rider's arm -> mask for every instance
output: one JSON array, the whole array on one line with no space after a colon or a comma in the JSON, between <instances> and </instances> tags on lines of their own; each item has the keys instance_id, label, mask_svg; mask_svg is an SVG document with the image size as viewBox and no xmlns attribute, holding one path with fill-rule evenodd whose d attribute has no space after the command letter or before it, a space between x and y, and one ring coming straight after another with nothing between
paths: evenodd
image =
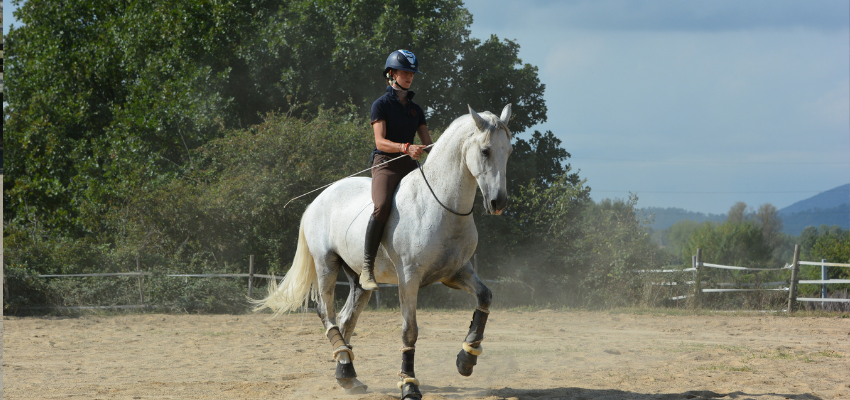
<instances>
[{"instance_id":1,"label":"rider's arm","mask_svg":"<svg viewBox=\"0 0 850 400\"><path fill-rule=\"evenodd\" d=\"M403 146L401 143L396 143L386 139L386 120L377 120L372 123L375 138L376 148L381 151L388 153L395 153L402 152Z\"/></svg>"},{"instance_id":2,"label":"rider's arm","mask_svg":"<svg viewBox=\"0 0 850 400\"><path fill-rule=\"evenodd\" d=\"M432 144L432 139L431 139L429 131L426 124L425 126L424 124L418 127L417 132L421 142L424 146L427 146Z\"/></svg>"}]
</instances>

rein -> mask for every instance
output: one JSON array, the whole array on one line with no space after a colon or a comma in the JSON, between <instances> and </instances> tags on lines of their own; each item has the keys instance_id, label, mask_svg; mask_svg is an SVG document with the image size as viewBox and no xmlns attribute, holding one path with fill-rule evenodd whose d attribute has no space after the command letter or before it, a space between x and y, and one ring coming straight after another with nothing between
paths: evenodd
<instances>
[{"instance_id":1,"label":"rein","mask_svg":"<svg viewBox=\"0 0 850 400\"><path fill-rule=\"evenodd\" d=\"M434 198L438 203L440 205L446 210L458 216L469 216L474 210L474 202L472 209L468 213L462 214L455 211L451 209L442 203L437 196L431 187L425 176L420 163L416 160L418 167L417 169L419 170L427 186L432 194Z\"/></svg>"}]
</instances>

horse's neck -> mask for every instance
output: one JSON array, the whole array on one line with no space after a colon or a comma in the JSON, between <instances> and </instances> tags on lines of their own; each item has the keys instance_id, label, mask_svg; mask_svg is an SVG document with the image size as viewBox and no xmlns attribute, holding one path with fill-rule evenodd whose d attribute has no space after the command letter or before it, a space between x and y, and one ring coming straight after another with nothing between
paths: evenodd
<instances>
[{"instance_id":1,"label":"horse's neck","mask_svg":"<svg viewBox=\"0 0 850 400\"><path fill-rule=\"evenodd\" d=\"M474 178L466 166L463 156L463 137L449 137L449 141L439 144L428 158L427 162L422 166L424 174L434 193L440 201L447 207L458 213L466 213L471 209L474 203L477 184ZM417 190L426 192L421 194L429 197L433 196L423 181ZM435 207L442 207L434 201ZM416 175L422 175L416 171Z\"/></svg>"}]
</instances>

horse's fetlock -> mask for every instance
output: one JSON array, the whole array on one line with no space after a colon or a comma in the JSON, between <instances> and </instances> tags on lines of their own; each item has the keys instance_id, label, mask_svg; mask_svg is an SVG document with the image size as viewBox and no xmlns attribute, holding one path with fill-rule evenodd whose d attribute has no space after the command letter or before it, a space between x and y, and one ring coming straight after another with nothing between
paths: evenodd
<instances>
[{"instance_id":1,"label":"horse's fetlock","mask_svg":"<svg viewBox=\"0 0 850 400\"><path fill-rule=\"evenodd\" d=\"M401 370L400 375L406 377L415 378L414 363L415 349L411 349L402 352L402 359Z\"/></svg>"}]
</instances>

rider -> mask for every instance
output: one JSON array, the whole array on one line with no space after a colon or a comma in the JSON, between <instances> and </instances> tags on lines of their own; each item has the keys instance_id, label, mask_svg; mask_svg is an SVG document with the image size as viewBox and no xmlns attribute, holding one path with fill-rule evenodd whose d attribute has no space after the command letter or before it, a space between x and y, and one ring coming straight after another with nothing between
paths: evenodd
<instances>
[{"instance_id":1,"label":"rider","mask_svg":"<svg viewBox=\"0 0 850 400\"><path fill-rule=\"evenodd\" d=\"M407 174L417 168L416 160L420 158L425 147L432 143L422 108L412 101L415 92L409 90L415 73L421 73L418 68L419 64L414 54L407 50L398 50L391 53L387 59L383 75L388 85L384 94L373 103L370 118L374 133L376 147L372 154L372 167L405 154L410 155L372 169L372 182L371 191L374 208L367 226L364 250L364 262L359 281L364 290L374 290L378 288L374 274L374 262L392 206L393 195L401 179ZM423 145L411 144L417 132Z\"/></svg>"}]
</instances>

